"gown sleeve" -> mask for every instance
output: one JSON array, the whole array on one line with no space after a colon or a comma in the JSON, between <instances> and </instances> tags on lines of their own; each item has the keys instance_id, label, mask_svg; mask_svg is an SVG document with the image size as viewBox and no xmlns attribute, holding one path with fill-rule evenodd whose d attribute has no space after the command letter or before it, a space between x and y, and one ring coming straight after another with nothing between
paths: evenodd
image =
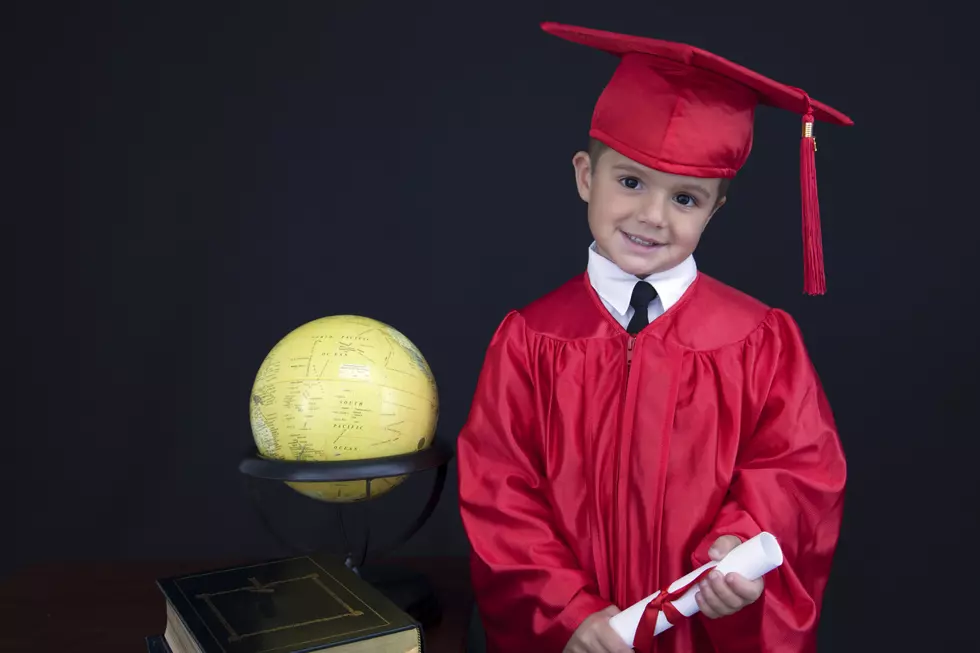
<instances>
[{"instance_id":1,"label":"gown sleeve","mask_svg":"<svg viewBox=\"0 0 980 653\"><path fill-rule=\"evenodd\" d=\"M775 535L784 553L784 563L765 577L765 590L759 601L735 614L715 620L700 617L717 653L748 651L767 653L811 652L816 650L816 631L821 604L839 534L846 474L845 460L828 402L807 354L798 327L786 313L773 310L745 348L745 420L744 431L729 492L710 529L694 553L692 562L697 567L709 560L708 548L721 535L734 535L744 541L765 530Z\"/></svg>"},{"instance_id":2,"label":"gown sleeve","mask_svg":"<svg viewBox=\"0 0 980 653\"><path fill-rule=\"evenodd\" d=\"M561 652L576 628L587 616L612 604L596 595L595 580L581 569L575 556L555 531L550 504L546 496L535 410L536 402L524 320L514 311L505 318L491 340L480 375L470 413L457 442L458 483L461 518L471 546L471 573L476 599L491 650L514 651Z\"/></svg>"}]
</instances>

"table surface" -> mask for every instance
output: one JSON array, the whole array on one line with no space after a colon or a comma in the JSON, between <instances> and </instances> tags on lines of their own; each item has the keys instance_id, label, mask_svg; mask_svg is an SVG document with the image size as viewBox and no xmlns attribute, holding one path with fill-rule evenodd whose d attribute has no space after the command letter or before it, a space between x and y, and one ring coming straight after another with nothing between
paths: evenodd
<instances>
[{"instance_id":1,"label":"table surface","mask_svg":"<svg viewBox=\"0 0 980 653\"><path fill-rule=\"evenodd\" d=\"M145 653L145 636L163 633L166 624L165 601L155 584L156 579L244 562L244 561L195 561L64 562L39 564L23 569L0 581L0 651L14 653L52 652ZM426 631L426 653L458 653L464 651L472 600L466 557L419 557L389 561L428 575L443 609L441 624Z\"/></svg>"}]
</instances>

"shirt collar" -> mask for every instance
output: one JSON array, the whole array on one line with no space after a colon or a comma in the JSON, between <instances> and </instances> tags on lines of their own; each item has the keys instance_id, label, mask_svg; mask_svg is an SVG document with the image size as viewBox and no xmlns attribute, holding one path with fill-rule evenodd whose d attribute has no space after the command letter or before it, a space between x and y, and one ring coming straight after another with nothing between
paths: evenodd
<instances>
[{"instance_id":1,"label":"shirt collar","mask_svg":"<svg viewBox=\"0 0 980 653\"><path fill-rule=\"evenodd\" d=\"M589 246L588 276L595 291L619 313L624 316L627 312L634 287L639 279L635 276L625 272L614 263L597 252L595 241ZM678 265L670 269L652 274L643 279L654 287L665 311L678 301L697 276L697 269L693 256L692 254Z\"/></svg>"}]
</instances>

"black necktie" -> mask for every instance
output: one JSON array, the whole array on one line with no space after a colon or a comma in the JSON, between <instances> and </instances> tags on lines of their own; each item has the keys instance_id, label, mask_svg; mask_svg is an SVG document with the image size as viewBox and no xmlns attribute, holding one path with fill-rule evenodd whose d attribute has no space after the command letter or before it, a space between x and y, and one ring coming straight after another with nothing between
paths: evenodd
<instances>
[{"instance_id":1,"label":"black necktie","mask_svg":"<svg viewBox=\"0 0 980 653\"><path fill-rule=\"evenodd\" d=\"M635 312L627 327L627 331L631 334L636 334L648 325L648 309L650 302L654 300L657 296L657 292L652 285L645 281L638 281L634 287L630 303Z\"/></svg>"}]
</instances>

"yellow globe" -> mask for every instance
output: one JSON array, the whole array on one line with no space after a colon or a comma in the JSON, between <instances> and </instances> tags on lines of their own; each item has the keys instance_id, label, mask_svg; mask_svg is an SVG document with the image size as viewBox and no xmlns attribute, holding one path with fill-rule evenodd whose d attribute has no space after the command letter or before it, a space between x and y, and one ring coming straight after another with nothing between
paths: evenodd
<instances>
[{"instance_id":1,"label":"yellow globe","mask_svg":"<svg viewBox=\"0 0 980 653\"><path fill-rule=\"evenodd\" d=\"M362 316L340 315L321 318L296 328L276 344L263 361L254 380L250 403L250 425L260 457L290 461L335 461L376 458L408 453L430 447L438 418L438 391L429 365L415 345L396 329L379 321ZM367 497L366 481L338 482L286 482L293 489L309 497L326 502L355 502ZM404 480L403 475L371 480L371 497L381 496Z\"/></svg>"}]
</instances>

